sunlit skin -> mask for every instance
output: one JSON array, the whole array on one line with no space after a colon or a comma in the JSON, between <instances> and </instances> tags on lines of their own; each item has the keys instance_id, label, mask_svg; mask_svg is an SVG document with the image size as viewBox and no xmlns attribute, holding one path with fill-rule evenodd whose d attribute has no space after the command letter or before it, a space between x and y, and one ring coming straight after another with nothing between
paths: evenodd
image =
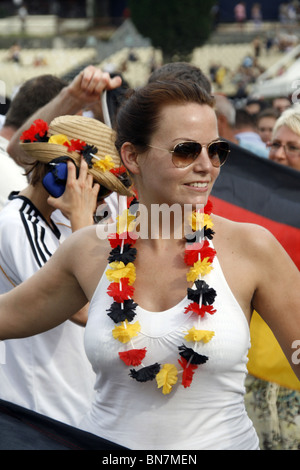
<instances>
[{"instance_id":1,"label":"sunlit skin","mask_svg":"<svg viewBox=\"0 0 300 470\"><path fill-rule=\"evenodd\" d=\"M150 148L143 154L136 154L135 165L131 170L135 175L135 183L137 187L140 201L148 207L154 203L159 204L166 203L170 205L175 204L189 204L193 205L206 203L215 181L219 174L220 169L213 166L208 156L205 146L195 161L186 168L176 168L172 161L172 154L167 151L172 150L177 143L187 141L195 141L205 145L218 138L217 120L214 110L207 105L190 103L185 105L170 105L165 107L161 113L161 125L153 135L149 144L166 150L161 150ZM192 186L193 183L202 183L200 187Z\"/></svg>"},{"instance_id":2,"label":"sunlit skin","mask_svg":"<svg viewBox=\"0 0 300 470\"><path fill-rule=\"evenodd\" d=\"M286 166L288 166L297 170L300 170L300 135L297 134L291 130L291 129L284 125L277 129L277 130L273 137L272 142L275 142L281 145L277 150L270 149L269 155L269 159ZM292 155L285 151L284 146L288 145L295 149L295 151L295 155ZM296 149L299 149L298 153Z\"/></svg>"}]
</instances>

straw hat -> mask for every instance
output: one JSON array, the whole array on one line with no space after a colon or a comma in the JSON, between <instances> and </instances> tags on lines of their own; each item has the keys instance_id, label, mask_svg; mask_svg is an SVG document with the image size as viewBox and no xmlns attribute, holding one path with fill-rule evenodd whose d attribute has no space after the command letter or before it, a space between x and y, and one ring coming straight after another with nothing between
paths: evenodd
<instances>
[{"instance_id":1,"label":"straw hat","mask_svg":"<svg viewBox=\"0 0 300 470\"><path fill-rule=\"evenodd\" d=\"M82 154L88 162L89 166L88 170L93 176L96 181L110 190L115 191L121 195L132 196L132 191L126 182L128 173L124 179L124 173L118 174L122 167L122 163L114 144L115 138L115 132L109 127L98 120L83 116L71 115L56 117L50 124L47 133L46 141L35 141L31 142L26 139L20 145L27 155L32 159L45 163L49 163L54 159L60 157L70 157L79 168ZM70 149L62 143L65 136L68 141L75 140L87 145L88 149L83 152Z\"/></svg>"}]
</instances>

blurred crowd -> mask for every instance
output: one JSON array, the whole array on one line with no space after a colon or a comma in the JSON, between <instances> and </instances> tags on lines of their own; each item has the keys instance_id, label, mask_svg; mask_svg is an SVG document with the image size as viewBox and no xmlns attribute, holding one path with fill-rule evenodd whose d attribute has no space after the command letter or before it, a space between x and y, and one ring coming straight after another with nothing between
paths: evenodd
<instances>
[{"instance_id":1,"label":"blurred crowd","mask_svg":"<svg viewBox=\"0 0 300 470\"><path fill-rule=\"evenodd\" d=\"M279 163L292 167L297 170L300 170L300 107L298 103L292 103L291 99L287 96L279 96L269 100L248 98L236 108L234 101L223 94L216 93L216 110L218 118L220 135L261 157L270 159ZM299 155L299 158L287 158L291 152L290 148L276 147L273 142L278 141L278 137L275 131L279 122L291 115L297 120L296 126L292 127L291 131L293 135L283 141L282 146L291 141L294 145L294 154Z\"/></svg>"},{"instance_id":2,"label":"blurred crowd","mask_svg":"<svg viewBox=\"0 0 300 470\"><path fill-rule=\"evenodd\" d=\"M207 78L210 80L213 92L216 97L216 110L219 120L219 128L220 136L236 143L258 155L265 158L270 158L270 144L273 138L273 130L277 120L286 109L294 110L298 107L297 103L292 103L291 96L277 96L271 99L259 99L248 95L244 87L238 88L235 95L227 96L222 90L222 86L219 85L221 70L217 70L212 67ZM107 63L103 70L113 75L121 75L127 88L130 84L123 78L129 65L131 67L138 66L139 60L138 52L130 49L128 56L121 64L120 70L116 69L115 64ZM255 64L251 57L246 57L243 62L238 73L236 73L233 79L243 83L241 77L237 78L238 74L246 74L245 70L255 70ZM0 129L5 121L5 116L9 108L11 100L3 97L0 101ZM161 67L161 61L155 59L155 54L153 54L147 65L150 74ZM300 170L300 163L295 162L296 168ZM248 76L254 79L251 72Z\"/></svg>"},{"instance_id":3,"label":"blurred crowd","mask_svg":"<svg viewBox=\"0 0 300 470\"><path fill-rule=\"evenodd\" d=\"M269 58L276 57L278 61L287 53L299 45L300 39L298 34L290 34L285 31L275 33L267 32L264 34L259 34L255 36L251 44L252 51L246 54L234 69L227 65L225 59L223 63L212 61L209 67L209 75L212 82L218 91L227 90L229 85L231 95L238 99L247 97L260 75L267 71L269 63ZM282 75L286 70L286 66L282 66L274 73L274 77Z\"/></svg>"}]
</instances>

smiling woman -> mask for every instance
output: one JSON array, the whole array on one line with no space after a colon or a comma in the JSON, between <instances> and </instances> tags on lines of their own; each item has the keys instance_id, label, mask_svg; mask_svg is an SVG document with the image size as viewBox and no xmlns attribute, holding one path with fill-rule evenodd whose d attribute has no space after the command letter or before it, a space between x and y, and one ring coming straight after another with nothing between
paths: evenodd
<instances>
[{"instance_id":1,"label":"smiling woman","mask_svg":"<svg viewBox=\"0 0 300 470\"><path fill-rule=\"evenodd\" d=\"M214 110L206 104L187 103L189 104L165 105L160 116L162 124L158 130L153 133L144 151L128 142L122 143L122 158L125 165L133 175L140 202L148 207L152 203L180 204L205 205L213 184L219 173L219 166L214 166L205 145L218 137L217 126ZM174 155L170 151L186 140L200 142L203 146L198 156L189 160L187 166L185 160L179 169L174 163ZM160 150L164 147L168 150ZM185 124L188 123L188 130Z\"/></svg>"},{"instance_id":2,"label":"smiling woman","mask_svg":"<svg viewBox=\"0 0 300 470\"><path fill-rule=\"evenodd\" d=\"M118 118L118 136L116 142L117 147L122 153L122 158L125 165L134 176L135 184L139 197L139 201L147 206L154 203L183 204L206 204L208 195L219 172L220 158L225 161L228 151L228 145L219 143L216 116L213 108L214 100L205 90L191 83L184 91L180 86L171 89L168 82L159 81L159 86L155 83L150 84L138 94L133 95L130 101L120 110ZM189 155L185 150L189 144ZM142 177L142 188L139 184Z\"/></svg>"},{"instance_id":3,"label":"smiling woman","mask_svg":"<svg viewBox=\"0 0 300 470\"><path fill-rule=\"evenodd\" d=\"M268 145L270 150L269 157L272 160L300 171L300 111L299 106L295 108L292 108L285 111L276 122L273 131L272 140Z\"/></svg>"},{"instance_id":4,"label":"smiling woman","mask_svg":"<svg viewBox=\"0 0 300 470\"><path fill-rule=\"evenodd\" d=\"M85 336L86 353L97 376L95 398L90 411L77 426L85 430L131 449L175 450L180 449L237 450L258 449L258 438L245 409L243 398L247 359L250 342L249 324L253 308L267 321L290 360L292 343L300 337L300 285L299 272L282 248L270 233L256 225L236 223L215 215L208 197L219 174L224 148L218 145L212 153L212 142L219 142L217 122L211 97L194 83L173 80L168 82L153 82L135 91L122 106L117 116L116 145L125 166L132 176L139 203L128 202L128 209L117 220L116 229L104 239L97 238L97 228L90 227L73 234L36 276L0 299L0 338L32 334L64 321L88 300L90 304ZM185 237L177 238L171 229L169 238L161 237L162 219L158 217L158 229L152 237L153 213L152 206L164 204L170 209L174 204L181 209L191 206L188 214L189 230ZM179 167L174 164L172 151L185 142L193 142L193 157ZM147 209L148 237L138 237L136 223L139 216L139 207ZM299 378L300 365L291 364ZM288 298L282 296L283 291L289 292ZM43 304L44 315L39 315ZM184 224L182 216L178 223Z\"/></svg>"}]
</instances>

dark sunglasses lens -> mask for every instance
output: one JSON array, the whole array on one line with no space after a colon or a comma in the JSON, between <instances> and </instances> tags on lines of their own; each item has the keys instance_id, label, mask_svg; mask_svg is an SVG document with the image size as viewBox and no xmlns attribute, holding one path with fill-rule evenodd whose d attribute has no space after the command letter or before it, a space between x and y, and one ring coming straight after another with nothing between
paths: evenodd
<instances>
[{"instance_id":1,"label":"dark sunglasses lens","mask_svg":"<svg viewBox=\"0 0 300 470\"><path fill-rule=\"evenodd\" d=\"M201 145L196 142L184 142L179 144L174 148L172 161L177 168L183 168L191 164L197 157L201 151Z\"/></svg>"},{"instance_id":2,"label":"dark sunglasses lens","mask_svg":"<svg viewBox=\"0 0 300 470\"><path fill-rule=\"evenodd\" d=\"M224 141L220 142L215 142L210 144L208 148L209 159L210 158L213 165L213 166L218 167L225 163L227 157L229 152L229 145L228 143Z\"/></svg>"}]
</instances>

